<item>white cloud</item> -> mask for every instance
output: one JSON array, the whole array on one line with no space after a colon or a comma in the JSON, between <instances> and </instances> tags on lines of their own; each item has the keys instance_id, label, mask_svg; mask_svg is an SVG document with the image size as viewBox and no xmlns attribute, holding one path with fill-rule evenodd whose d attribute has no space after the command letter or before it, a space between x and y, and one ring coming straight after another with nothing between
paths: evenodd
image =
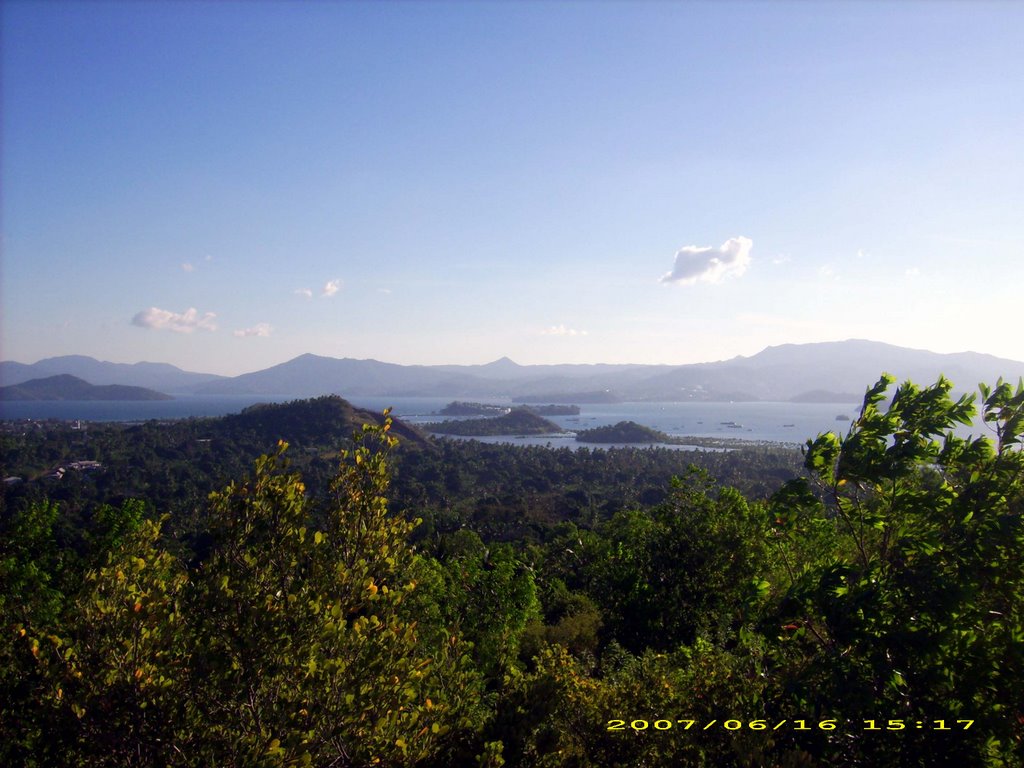
<instances>
[{"instance_id":1,"label":"white cloud","mask_svg":"<svg viewBox=\"0 0 1024 768\"><path fill-rule=\"evenodd\" d=\"M919 268L915 267L912 267L905 270L905 275L912 278L917 277L921 274Z\"/></svg>"},{"instance_id":2,"label":"white cloud","mask_svg":"<svg viewBox=\"0 0 1024 768\"><path fill-rule=\"evenodd\" d=\"M312 290L308 288L301 288L293 291L294 294L304 297L311 300L313 294Z\"/></svg>"},{"instance_id":3,"label":"white cloud","mask_svg":"<svg viewBox=\"0 0 1024 768\"><path fill-rule=\"evenodd\" d=\"M334 296L340 288L341 282L338 278L327 282L324 286L321 293L322 297L329 298Z\"/></svg>"},{"instance_id":4,"label":"white cloud","mask_svg":"<svg viewBox=\"0 0 1024 768\"><path fill-rule=\"evenodd\" d=\"M581 331L567 327L563 324L552 326L541 331L541 335L560 336L584 336L588 335L588 331Z\"/></svg>"},{"instance_id":5,"label":"white cloud","mask_svg":"<svg viewBox=\"0 0 1024 768\"><path fill-rule=\"evenodd\" d=\"M267 323L259 323L256 325L249 328L234 331L233 334L236 337L270 337L273 328Z\"/></svg>"},{"instance_id":6,"label":"white cloud","mask_svg":"<svg viewBox=\"0 0 1024 768\"><path fill-rule=\"evenodd\" d=\"M215 322L216 314L211 312L201 314L194 308L189 308L183 313L176 313L154 307L151 307L136 314L132 320L132 324L141 327L159 330L169 330L181 333L191 333L198 329L210 331L215 331L217 327Z\"/></svg>"},{"instance_id":7,"label":"white cloud","mask_svg":"<svg viewBox=\"0 0 1024 768\"><path fill-rule=\"evenodd\" d=\"M698 281L716 283L729 276L738 277L744 274L751 260L750 255L753 241L745 237L735 237L728 240L719 248L709 247L687 246L680 249L676 254L673 269L661 278L661 282L691 285Z\"/></svg>"},{"instance_id":8,"label":"white cloud","mask_svg":"<svg viewBox=\"0 0 1024 768\"><path fill-rule=\"evenodd\" d=\"M182 263L181 268L187 273L193 272L196 268L190 263Z\"/></svg>"}]
</instances>

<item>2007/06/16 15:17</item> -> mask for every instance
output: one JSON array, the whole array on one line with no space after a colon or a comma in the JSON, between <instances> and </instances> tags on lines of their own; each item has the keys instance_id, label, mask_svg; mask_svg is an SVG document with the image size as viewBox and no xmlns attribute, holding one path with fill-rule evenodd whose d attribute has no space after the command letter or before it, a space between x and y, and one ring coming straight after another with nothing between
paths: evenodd
<instances>
[{"instance_id":1,"label":"2007/06/16 15:17","mask_svg":"<svg viewBox=\"0 0 1024 768\"><path fill-rule=\"evenodd\" d=\"M778 722L760 719L744 721L738 719L714 720L703 723L693 720L675 720L660 719L653 722L641 719L629 721L614 719L607 721L607 731L643 731L652 728L660 731L669 730L677 725L686 730L696 727L700 730L708 730L718 725L727 730L740 730L746 728L753 730L778 730L787 726L794 730L835 730L839 721L834 719L816 721L798 720L782 720ZM973 724L975 720L963 719L948 721L943 719L923 721L888 720L885 725L880 725L879 721L867 719L861 721L861 730L890 731L899 731L907 728L937 730L968 730ZM950 721L956 725L949 725Z\"/></svg>"}]
</instances>

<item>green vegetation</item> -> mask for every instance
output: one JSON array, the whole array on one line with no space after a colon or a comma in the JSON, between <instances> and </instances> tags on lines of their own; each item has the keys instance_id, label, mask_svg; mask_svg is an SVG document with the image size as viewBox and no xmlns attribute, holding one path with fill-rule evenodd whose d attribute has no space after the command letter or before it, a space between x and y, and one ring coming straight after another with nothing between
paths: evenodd
<instances>
[{"instance_id":1,"label":"green vegetation","mask_svg":"<svg viewBox=\"0 0 1024 768\"><path fill-rule=\"evenodd\" d=\"M565 431L556 424L524 408L517 408L502 416L491 418L456 420L421 425L423 429L431 433L464 436L536 435L556 434Z\"/></svg>"},{"instance_id":2,"label":"green vegetation","mask_svg":"<svg viewBox=\"0 0 1024 768\"><path fill-rule=\"evenodd\" d=\"M580 442L595 443L671 443L671 438L664 433L654 429L640 425L632 421L621 421L614 425L603 426L585 430L581 430L576 433L576 440Z\"/></svg>"},{"instance_id":3,"label":"green vegetation","mask_svg":"<svg viewBox=\"0 0 1024 768\"><path fill-rule=\"evenodd\" d=\"M4 434L4 473L73 448L84 459L103 460L105 472L58 482L30 481L8 490L0 514L0 761L27 766L173 765L522 766L1007 766L1024 766L1024 560L1024 386L981 387L982 412L995 437L957 438L951 429L974 414L973 398L952 399L946 379L922 388L883 377L868 393L846 436L827 432L806 443L801 477L779 448L684 454L666 449L548 450L411 438L396 447L397 424L380 417L351 436L337 433L360 415L336 397L257 410L226 419L70 433L57 430ZM155 493L168 482L190 498L163 509L100 487L141 444L169 466L137 465L135 480ZM298 434L209 494L200 490L279 428ZM179 475L179 464L207 462L205 471Z\"/></svg>"}]
</instances>

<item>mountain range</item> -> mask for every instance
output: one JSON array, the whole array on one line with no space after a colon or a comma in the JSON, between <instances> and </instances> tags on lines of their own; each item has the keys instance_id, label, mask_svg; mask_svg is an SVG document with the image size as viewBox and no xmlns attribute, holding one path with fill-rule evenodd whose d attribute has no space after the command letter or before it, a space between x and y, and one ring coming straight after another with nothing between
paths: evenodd
<instances>
[{"instance_id":1,"label":"mountain range","mask_svg":"<svg viewBox=\"0 0 1024 768\"><path fill-rule=\"evenodd\" d=\"M140 362L133 364L114 363L97 360L91 357L78 355L69 355L43 359L31 365L10 361L0 362L0 385L11 386L33 379L57 375L71 375L95 385L120 385L144 387L165 392L187 393L196 386L225 378L219 375L187 372L167 363Z\"/></svg>"},{"instance_id":2,"label":"mountain range","mask_svg":"<svg viewBox=\"0 0 1024 768\"><path fill-rule=\"evenodd\" d=\"M592 364L520 365L505 357L484 365L408 365L306 354L266 369L231 377L189 372L165 363L117 364L80 356L52 357L33 364L0 361L0 383L9 386L45 376L69 374L97 385L114 384L145 387L173 394L308 397L334 393L343 396L431 396L537 402L649 401L753 401L856 402L883 371L921 384L933 382L942 373L961 391L973 391L977 383L1024 377L1024 362L971 352L942 354L862 340L772 346L750 357L678 366Z\"/></svg>"}]
</instances>

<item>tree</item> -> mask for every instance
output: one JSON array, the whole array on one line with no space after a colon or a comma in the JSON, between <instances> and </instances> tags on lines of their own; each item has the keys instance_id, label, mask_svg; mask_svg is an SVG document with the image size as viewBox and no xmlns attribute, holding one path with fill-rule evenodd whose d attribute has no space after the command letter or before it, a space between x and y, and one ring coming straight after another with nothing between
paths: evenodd
<instances>
[{"instance_id":1,"label":"tree","mask_svg":"<svg viewBox=\"0 0 1024 768\"><path fill-rule=\"evenodd\" d=\"M413 553L405 542L415 523L388 513L386 494L389 479L387 453L395 444L388 419L382 427L366 426L354 449L343 451L322 531L310 527L312 516L300 477L276 472L284 451L258 461L254 479L213 496L213 554L200 568L200 585L193 610L200 618L192 645L198 652L190 697L193 718L206 725L203 752L220 763L233 754L244 762L309 760L318 765L410 765L438 751L442 736L471 716L476 688L459 638L448 634L440 647L424 648L417 633L415 617L406 614L403 602L417 587L411 576Z\"/></svg>"},{"instance_id":2,"label":"tree","mask_svg":"<svg viewBox=\"0 0 1024 768\"><path fill-rule=\"evenodd\" d=\"M852 733L822 732L815 749L821 759L844 762L855 737L859 759L904 765L933 765L952 761L976 765L1020 765L1024 718L1019 689L1024 679L1024 528L1022 524L1024 387L999 382L994 389L981 385L984 421L995 428L996 439L956 437L952 426L972 423L974 395L952 400L950 382L943 378L923 389L909 382L897 388L887 408L881 407L893 378L885 375L867 391L861 413L844 438L828 432L807 443L805 464L815 485L787 485L773 503L776 535L791 575L770 625L781 640L775 675L782 681L780 716L845 718L856 730ZM861 729L866 720L884 724L895 718L898 736L887 739ZM803 532L831 527L833 536L818 535L815 553L795 542L808 540ZM974 721L969 731L957 721Z\"/></svg>"},{"instance_id":3,"label":"tree","mask_svg":"<svg viewBox=\"0 0 1024 768\"><path fill-rule=\"evenodd\" d=\"M74 628L79 627L80 609L77 598L90 579L85 574L103 566L131 541L146 550L139 537L152 539L153 529L143 529L143 505L130 501L117 508L105 504L95 509L87 528L68 530L62 506L52 501L30 503L4 520L0 528L0 723L4 744L0 748L0 755L10 764L28 762L46 753L61 755L61 749L72 749L68 729L45 727L54 718L65 716L83 677L77 670ZM123 578L113 582L124 588ZM116 570L125 575L119 563Z\"/></svg>"},{"instance_id":4,"label":"tree","mask_svg":"<svg viewBox=\"0 0 1024 768\"><path fill-rule=\"evenodd\" d=\"M764 539L765 521L762 507L748 504L741 494L730 488L716 489L708 473L693 466L685 477L673 479L668 501L652 509L621 512L598 528L599 542L595 551L584 553L587 594L604 607L606 634L637 654L645 648L669 651L702 635L721 639L745 620L747 603L755 596L754 577L761 572L766 557Z\"/></svg>"},{"instance_id":5,"label":"tree","mask_svg":"<svg viewBox=\"0 0 1024 768\"><path fill-rule=\"evenodd\" d=\"M538 653L535 669L504 691L490 735L503 741L503 754L509 765L555 768L659 768L663 766L721 766L725 768L749 768L769 764L765 757L775 738L767 728L751 729L745 723L759 719L762 682L747 648L733 654L700 638L691 646L682 646L669 654L648 650L636 656L614 644L606 650L599 669L593 670L560 645L553 645ZM707 722L719 723L734 716L743 719L743 729L702 729Z\"/></svg>"},{"instance_id":6,"label":"tree","mask_svg":"<svg viewBox=\"0 0 1024 768\"><path fill-rule=\"evenodd\" d=\"M444 539L439 548L441 579L434 599L443 607L444 623L450 627L457 627L460 634L472 643L474 662L493 688L503 685L507 675L514 672L518 664L518 654L521 637L528 623L538 615L539 607L533 573L517 556L509 544L496 544L486 547L477 534L468 530L461 530Z\"/></svg>"},{"instance_id":7,"label":"tree","mask_svg":"<svg viewBox=\"0 0 1024 768\"><path fill-rule=\"evenodd\" d=\"M210 544L203 560L189 565L170 553L158 521L147 521L117 539L116 531L131 527L132 515L107 515L99 538L118 540L102 565L89 571L58 617L48 607L26 617L16 651L28 659L35 676L27 692L37 698L30 729L4 718L3 735L19 734L21 746L4 744L1 755L32 765L274 765L403 766L439 757L453 733L478 729L480 684L460 637L437 627L422 637L407 598L415 592L415 556L406 539L415 523L389 513L385 495L389 479L387 455L395 443L388 418L381 426L366 426L351 450L344 451L326 509L315 510L299 475L286 472L285 444L257 461L253 477L210 496ZM47 516L40 512L36 521L24 541L47 540ZM31 702L9 701L17 708Z\"/></svg>"}]
</instances>

